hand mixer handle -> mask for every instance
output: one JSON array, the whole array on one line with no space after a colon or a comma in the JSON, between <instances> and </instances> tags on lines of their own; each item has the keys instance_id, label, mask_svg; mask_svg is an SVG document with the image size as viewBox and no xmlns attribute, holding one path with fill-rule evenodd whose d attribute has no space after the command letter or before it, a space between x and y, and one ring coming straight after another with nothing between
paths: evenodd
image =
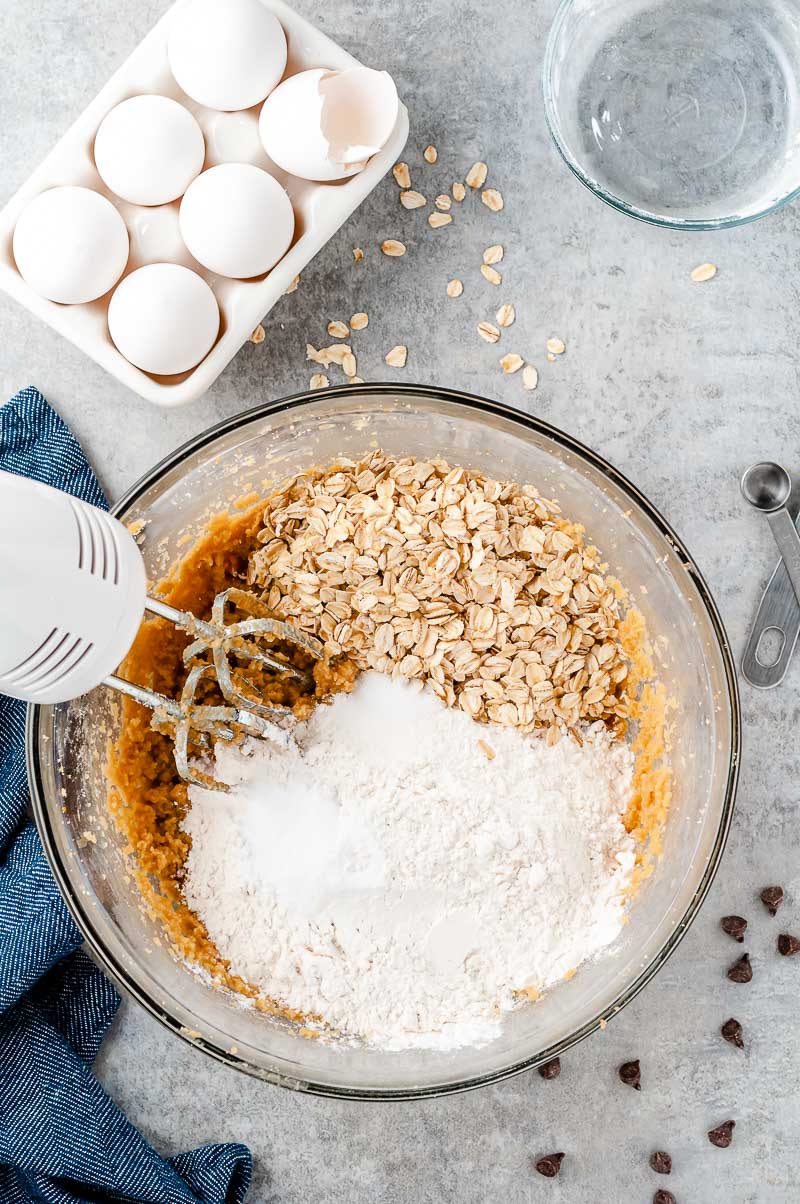
<instances>
[{"instance_id":1,"label":"hand mixer handle","mask_svg":"<svg viewBox=\"0 0 800 1204\"><path fill-rule=\"evenodd\" d=\"M141 554L132 536L118 520L100 510L51 487L0 471L0 693L35 703L56 703L73 699L95 687L116 668L130 649L144 614L147 580Z\"/></svg>"}]
</instances>

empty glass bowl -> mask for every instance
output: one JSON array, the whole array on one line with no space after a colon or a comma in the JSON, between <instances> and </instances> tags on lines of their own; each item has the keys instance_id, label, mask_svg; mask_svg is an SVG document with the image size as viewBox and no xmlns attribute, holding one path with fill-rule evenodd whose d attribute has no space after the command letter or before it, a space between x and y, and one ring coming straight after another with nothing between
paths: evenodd
<instances>
[{"instance_id":1,"label":"empty glass bowl","mask_svg":"<svg viewBox=\"0 0 800 1204\"><path fill-rule=\"evenodd\" d=\"M111 717L105 687L69 705L30 708L27 743L29 772L36 821L53 871L94 955L115 980L162 1022L206 1053L268 1081L306 1092L373 1099L436 1095L491 1082L560 1053L624 1006L663 964L701 904L721 856L731 817L738 761L739 723L734 667L717 611L687 551L644 497L601 458L545 423L479 398L423 386L360 385L305 394L251 410L198 436L149 472L114 508L124 522L145 521L147 534L143 552L149 579L157 580L207 519L254 490L260 495L284 477L341 456L359 456L378 444L394 454L446 455L452 463L483 470L495 478L533 482L590 532L615 574L630 585L649 625L664 681L674 701L673 801L664 837L664 856L637 896L622 935L609 951L538 1001L508 1014L494 1041L478 1048L392 1052L305 1038L290 1022L260 1013L169 954L156 921L144 911L108 815L104 770ZM97 834L94 844L82 836L87 830Z\"/></svg>"},{"instance_id":2,"label":"empty glass bowl","mask_svg":"<svg viewBox=\"0 0 800 1204\"><path fill-rule=\"evenodd\" d=\"M548 40L543 73L544 104L550 132L568 166L597 196L629 215L659 225L685 229L710 229L741 224L767 214L799 195L800 184L800 0L583 0L562 0Z\"/></svg>"}]
</instances>

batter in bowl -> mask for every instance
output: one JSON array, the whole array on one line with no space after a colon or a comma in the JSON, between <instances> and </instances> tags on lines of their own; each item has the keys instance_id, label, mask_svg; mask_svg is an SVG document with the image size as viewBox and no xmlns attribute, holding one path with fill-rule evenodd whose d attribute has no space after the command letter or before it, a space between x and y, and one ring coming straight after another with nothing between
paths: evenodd
<instances>
[{"instance_id":1,"label":"batter in bowl","mask_svg":"<svg viewBox=\"0 0 800 1204\"><path fill-rule=\"evenodd\" d=\"M665 695L652 680L643 624L582 534L530 485L497 482L438 460L395 459L375 451L359 463L344 462L295 478L264 502L235 517L219 516L159 589L166 600L203 614L215 592L245 579L274 612L324 640L327 660L314 669L314 686L264 679L252 684L296 713L303 756L292 764L286 749L240 749L216 771L234 787L228 796L190 797L171 765L170 743L148 730L148 718L127 702L121 738L113 756L111 806L143 873L143 887L178 955L211 973L215 981L304 1023L309 1032L340 1034L394 1049L413 1044L465 1044L488 1038L507 1009L535 998L615 939L630 897L655 857L669 798L669 775L663 763ZM181 681L181 637L156 620L145 625L125 671L172 693ZM300 883L317 877L321 889L299 898L259 846L258 816L298 860ZM353 767L336 781L311 775L299 800L298 783L330 736L335 717L342 755ZM308 844L296 822L299 805L307 806L305 831L330 821L329 842L342 856L302 866ZM395 692L385 725L358 754L353 742L384 687ZM392 997L392 983L417 986L396 1009L369 1016L356 997L373 976L373 999ZM564 931L564 894L596 903ZM392 748L416 723L419 736L392 770ZM412 873L403 873L399 852L422 834ZM371 927L353 919L355 883ZM510 938L505 960L498 956L497 919ZM430 792L399 789L428 773ZM280 798L263 786L280 778L287 787ZM499 877L507 883L504 899L487 887ZM446 771L446 749L459 750L456 766ZM422 733L436 733L426 760ZM316 705L356 686L354 696ZM475 889L456 897L466 877Z\"/></svg>"}]
</instances>

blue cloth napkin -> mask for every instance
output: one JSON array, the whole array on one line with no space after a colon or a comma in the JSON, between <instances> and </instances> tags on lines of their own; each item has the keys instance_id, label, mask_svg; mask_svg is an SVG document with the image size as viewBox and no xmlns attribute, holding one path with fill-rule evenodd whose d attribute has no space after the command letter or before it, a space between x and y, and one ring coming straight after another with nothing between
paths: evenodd
<instances>
[{"instance_id":1,"label":"blue cloth napkin","mask_svg":"<svg viewBox=\"0 0 800 1204\"><path fill-rule=\"evenodd\" d=\"M33 825L26 820L27 794L24 753L25 705L0 695L0 1204L97 1204L98 1200L162 1204L241 1204L249 1187L253 1163L246 1146L210 1144L167 1160L161 1158L133 1127L91 1074L91 1065L120 1002L117 992L80 948L82 938L58 892ZM74 436L35 388L28 387L0 409L0 469L30 477L107 508L106 500Z\"/></svg>"}]
</instances>

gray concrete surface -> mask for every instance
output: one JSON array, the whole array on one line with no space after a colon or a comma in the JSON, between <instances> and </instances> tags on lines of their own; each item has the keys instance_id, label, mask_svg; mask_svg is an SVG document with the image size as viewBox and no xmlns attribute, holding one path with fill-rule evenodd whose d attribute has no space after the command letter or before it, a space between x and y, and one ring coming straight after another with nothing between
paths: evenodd
<instances>
[{"instance_id":1,"label":"gray concrete surface","mask_svg":"<svg viewBox=\"0 0 800 1204\"><path fill-rule=\"evenodd\" d=\"M507 204L500 216L473 202L447 231L429 232L419 214L402 212L389 178L306 271L300 290L271 313L265 344L245 347L201 404L170 414L138 400L19 307L0 297L0 390L4 396L34 381L74 427L113 497L160 457L212 421L307 385L304 342L322 340L326 321L364 308L371 317L359 370L364 377L438 382L526 406L590 444L628 474L685 538L712 587L737 650L774 557L764 525L738 499L738 474L753 458L778 456L800 470L798 379L800 214L795 206L739 231L681 237L635 224L600 205L571 178L547 140L537 80L553 2L454 0L448 5L416 0L297 0L302 11L366 61L392 69L412 113L407 159L429 197L485 157ZM755 896L765 882L783 882L789 895L781 926L800 928L797 725L800 709L800 660L781 689L764 695L743 687L746 746L737 813L725 861L707 904L679 950L653 983L609 1028L568 1055L559 1081L544 1083L534 1074L462 1097L416 1104L369 1106L297 1098L218 1066L170 1036L134 1005L125 1003L97 1064L104 1084L165 1155L214 1139L239 1139L251 1145L257 1166L251 1199L258 1204L437 1204L646 1202L658 1186L670 1186L681 1204L776 1204L800 1199L796 1152L800 1102L797 1020L800 964L774 956L775 931ZM0 87L2 192L11 193L161 13L167 0L3 0ZM542 385L532 397L497 369L498 353L475 336L474 323L492 312L499 295L514 300L519 318L509 343L540 365ZM749 987L735 987L722 974L736 949L717 927L718 917L733 910L750 917L755 978ZM503 289L493 289L478 276L481 250L496 240L507 246ZM555 1148L569 1152L560 1179L546 1182L532 1172L531 1157ZM733 1013L747 1026L748 1050L742 1055L717 1037L718 1024ZM646 1089L636 1095L615 1080L617 1063L640 1056ZM704 1131L731 1115L739 1123L729 1151L711 1148ZM648 1171L646 1156L659 1146L673 1152L675 1171L669 1183ZM401 262L383 259L376 249L383 237L406 237L411 251ZM410 347L406 371L385 369L381 354L400 340ZM568 353L555 365L544 362L544 339L555 332L567 341ZM709 258L720 265L710 284L691 285L689 270ZM459 302L446 299L443 284L457 274L467 283ZM430 141L440 150L436 169L423 165L420 151ZM354 245L365 248L365 263L353 265Z\"/></svg>"}]
</instances>

